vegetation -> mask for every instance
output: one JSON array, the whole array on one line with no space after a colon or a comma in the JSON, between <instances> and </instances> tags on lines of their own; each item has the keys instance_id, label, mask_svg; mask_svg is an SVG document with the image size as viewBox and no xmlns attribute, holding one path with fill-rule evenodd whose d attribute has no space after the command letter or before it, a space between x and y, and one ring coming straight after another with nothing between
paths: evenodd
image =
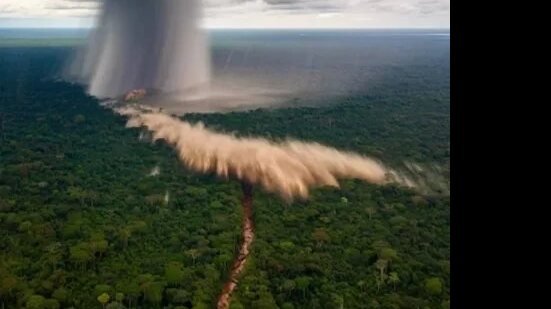
<instances>
[{"instance_id":1,"label":"vegetation","mask_svg":"<svg viewBox=\"0 0 551 309\"><path fill-rule=\"evenodd\" d=\"M163 144L140 141L141 130L125 128L125 120L104 109L79 86L48 79L58 71L69 50L64 48L0 48L0 240L0 307L11 308L213 308L239 243L241 214L239 184L192 173L184 169L171 149ZM345 181L341 190L323 188L315 191L311 199L289 205L274 196L255 190L256 239L252 253L232 304L236 308L449 308L450 278L449 197L441 192L428 195L394 186L379 187L358 181ZM395 75L386 87L380 87L368 95L342 98L335 104L314 108L259 110L243 113L188 115L190 121L204 121L208 126L245 135L304 138L380 157L397 166L406 161L426 166L440 166L445 177L449 159L449 90L444 83L427 83L428 78L443 79L427 68L427 76ZM149 176L154 167L159 167L160 175Z\"/></svg>"}]
</instances>

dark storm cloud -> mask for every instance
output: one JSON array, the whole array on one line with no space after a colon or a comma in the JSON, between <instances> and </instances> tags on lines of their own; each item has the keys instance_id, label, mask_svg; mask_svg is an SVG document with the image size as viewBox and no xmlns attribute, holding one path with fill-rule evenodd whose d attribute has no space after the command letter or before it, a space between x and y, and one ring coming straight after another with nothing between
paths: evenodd
<instances>
[{"instance_id":1,"label":"dark storm cloud","mask_svg":"<svg viewBox=\"0 0 551 309\"><path fill-rule=\"evenodd\" d=\"M77 54L66 73L66 78L87 84L89 94L102 98L111 98L123 95L133 89L153 89L176 96L189 93L195 89L207 84L210 79L210 61L204 34L198 27L197 22L200 18L201 0L187 0L183 1L163 0L105 0L102 5L97 27L89 38L88 44Z\"/></svg>"}]
</instances>

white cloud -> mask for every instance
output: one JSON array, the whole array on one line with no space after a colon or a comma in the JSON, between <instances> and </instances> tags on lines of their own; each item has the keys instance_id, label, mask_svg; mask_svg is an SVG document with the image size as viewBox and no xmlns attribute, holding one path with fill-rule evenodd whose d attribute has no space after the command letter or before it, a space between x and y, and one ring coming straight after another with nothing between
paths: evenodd
<instances>
[{"instance_id":1,"label":"white cloud","mask_svg":"<svg viewBox=\"0 0 551 309\"><path fill-rule=\"evenodd\" d=\"M450 0L205 0L205 27L234 28L380 28L393 27L397 28L406 27L449 27ZM0 0L0 27L12 25L35 27L47 26L70 27L81 25L90 25L97 11L98 0Z\"/></svg>"},{"instance_id":2,"label":"white cloud","mask_svg":"<svg viewBox=\"0 0 551 309\"><path fill-rule=\"evenodd\" d=\"M317 18L331 18L343 16L343 14L341 13L334 13L330 12L332 13L319 13L317 16Z\"/></svg>"},{"instance_id":3,"label":"white cloud","mask_svg":"<svg viewBox=\"0 0 551 309\"><path fill-rule=\"evenodd\" d=\"M93 1L55 0L3 0L0 4L0 17L5 18L27 18L46 17L50 18L71 17L92 16L96 11L97 3Z\"/></svg>"}]
</instances>

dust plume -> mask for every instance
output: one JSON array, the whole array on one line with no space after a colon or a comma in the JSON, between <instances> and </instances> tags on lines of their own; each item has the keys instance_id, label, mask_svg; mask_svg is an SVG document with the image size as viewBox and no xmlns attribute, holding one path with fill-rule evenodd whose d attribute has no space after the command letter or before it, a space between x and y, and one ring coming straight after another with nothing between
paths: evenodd
<instances>
[{"instance_id":1,"label":"dust plume","mask_svg":"<svg viewBox=\"0 0 551 309\"><path fill-rule=\"evenodd\" d=\"M339 187L337 179L344 178L352 178L361 179L371 183L384 183L390 180L388 170L375 160L356 154L341 151L315 143L307 143L290 140L278 143L259 138L241 138L231 135L217 133L206 128L201 123L193 125L162 113L154 112L143 113L131 108L118 109L119 113L130 117L127 127L145 127L152 132L153 140L164 140L175 148L185 166L199 173L214 173L222 177L233 177L239 180L258 185L269 192L278 194L286 200L308 197L310 188L325 186Z\"/></svg>"},{"instance_id":2,"label":"dust plume","mask_svg":"<svg viewBox=\"0 0 551 309\"><path fill-rule=\"evenodd\" d=\"M196 96L198 92L206 87L210 80L210 56L205 35L198 25L201 17L201 0L176 1L172 0L103 0L97 26L92 33L87 44L75 57L66 73L66 77L88 85L88 91L91 95L101 98L111 98L121 96L134 89L146 89L150 92L161 92L172 97L182 99L187 96Z\"/></svg>"}]
</instances>

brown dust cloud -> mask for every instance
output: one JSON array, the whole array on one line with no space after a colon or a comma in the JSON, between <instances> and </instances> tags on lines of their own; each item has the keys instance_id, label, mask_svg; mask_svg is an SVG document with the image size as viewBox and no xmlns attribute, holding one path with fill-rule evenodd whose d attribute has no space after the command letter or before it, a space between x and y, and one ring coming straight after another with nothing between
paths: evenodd
<instances>
[{"instance_id":1,"label":"brown dust cloud","mask_svg":"<svg viewBox=\"0 0 551 309\"><path fill-rule=\"evenodd\" d=\"M393 181L402 182L397 174L376 160L355 153L342 151L316 143L309 143L293 140L276 142L261 138L240 137L230 134L219 133L205 127L202 123L192 124L160 112L142 111L129 107L117 109L118 113L129 117L127 127L143 127L152 132L153 140L162 140L171 145L177 152L180 159L187 168L199 173L214 173L223 178L232 178L262 187L267 192L277 194L289 201L295 198L307 199L311 189L324 186L339 187L338 179L360 179L370 183L381 184ZM407 186L412 184L404 182Z\"/></svg>"}]
</instances>

